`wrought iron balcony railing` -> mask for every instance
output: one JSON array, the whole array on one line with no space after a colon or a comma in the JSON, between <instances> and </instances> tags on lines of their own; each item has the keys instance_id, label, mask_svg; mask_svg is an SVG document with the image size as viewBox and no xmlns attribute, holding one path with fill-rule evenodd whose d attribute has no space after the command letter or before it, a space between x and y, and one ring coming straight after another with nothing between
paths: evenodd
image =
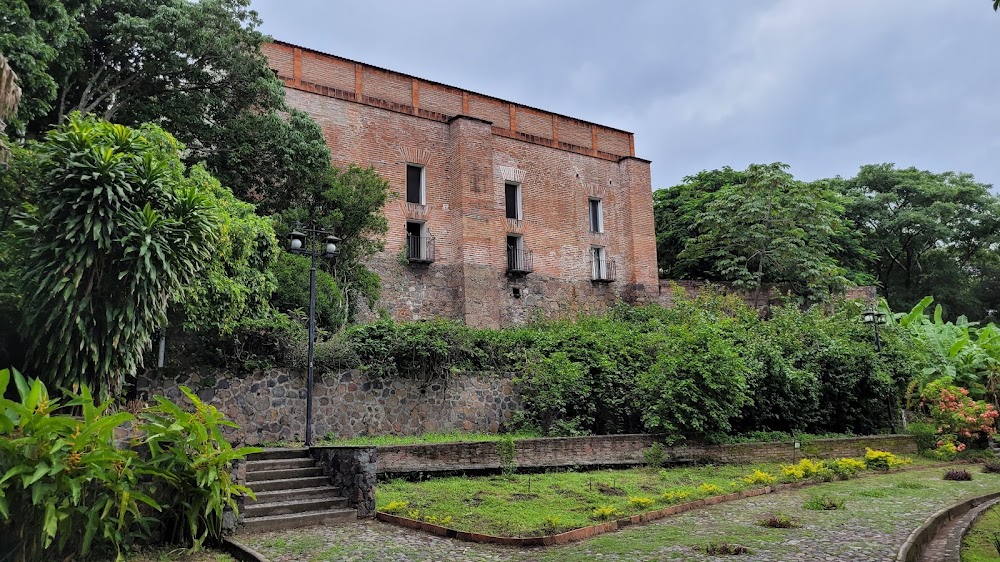
<instances>
[{"instance_id":1,"label":"wrought iron balcony railing","mask_svg":"<svg viewBox=\"0 0 1000 562\"><path fill-rule=\"evenodd\" d=\"M516 248L512 246L507 246L507 273L525 274L533 271L533 256L530 250Z\"/></svg>"},{"instance_id":2,"label":"wrought iron balcony railing","mask_svg":"<svg viewBox=\"0 0 1000 562\"><path fill-rule=\"evenodd\" d=\"M435 246L433 237L423 237L407 235L407 259L412 263L431 263L435 261Z\"/></svg>"},{"instance_id":3,"label":"wrought iron balcony railing","mask_svg":"<svg viewBox=\"0 0 1000 562\"><path fill-rule=\"evenodd\" d=\"M614 260L605 258L600 259L592 258L591 262L592 276L592 280L596 282L612 282L616 280L616 264Z\"/></svg>"}]
</instances>

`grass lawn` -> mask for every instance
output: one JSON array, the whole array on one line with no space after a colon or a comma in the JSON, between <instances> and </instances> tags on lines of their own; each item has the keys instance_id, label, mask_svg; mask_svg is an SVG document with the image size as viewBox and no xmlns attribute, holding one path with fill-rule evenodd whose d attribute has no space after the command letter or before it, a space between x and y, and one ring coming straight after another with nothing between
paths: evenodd
<instances>
[{"instance_id":1,"label":"grass lawn","mask_svg":"<svg viewBox=\"0 0 1000 562\"><path fill-rule=\"evenodd\" d=\"M983 513L966 535L963 540L961 555L962 562L1000 562L1000 552L991 540L995 537L1000 541L1000 507L995 506Z\"/></svg>"},{"instance_id":2,"label":"grass lawn","mask_svg":"<svg viewBox=\"0 0 1000 562\"><path fill-rule=\"evenodd\" d=\"M497 441L508 436L512 437L516 440L538 438L542 436L536 432L524 431L506 434L454 431L452 432L433 432L410 436L402 435L391 435L365 436L350 438L344 438L324 437L318 445L335 445L358 446L368 445L381 446L461 442L484 442Z\"/></svg>"},{"instance_id":3,"label":"grass lawn","mask_svg":"<svg viewBox=\"0 0 1000 562\"><path fill-rule=\"evenodd\" d=\"M505 476L437 478L421 482L398 480L378 484L377 509L406 517L438 523L451 528L501 536L537 536L592 525L602 520L640 513L682 502L764 486L765 482L747 483L742 479L757 469L780 478L781 470L779 464L756 464L743 466L731 465L693 467L664 470L644 468ZM914 460L919 465L928 461Z\"/></svg>"}]
</instances>

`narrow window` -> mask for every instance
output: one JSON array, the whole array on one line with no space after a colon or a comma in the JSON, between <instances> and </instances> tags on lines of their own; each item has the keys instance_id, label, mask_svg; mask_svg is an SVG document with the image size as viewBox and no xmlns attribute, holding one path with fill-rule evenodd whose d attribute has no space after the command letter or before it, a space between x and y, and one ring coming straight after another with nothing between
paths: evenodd
<instances>
[{"instance_id":1,"label":"narrow window","mask_svg":"<svg viewBox=\"0 0 1000 562\"><path fill-rule=\"evenodd\" d=\"M407 203L424 204L425 199L424 180L424 168L421 166L407 164L406 175L406 199Z\"/></svg>"},{"instance_id":2,"label":"narrow window","mask_svg":"<svg viewBox=\"0 0 1000 562\"><path fill-rule=\"evenodd\" d=\"M514 183L505 183L505 196L506 218L511 219L519 220L522 218L521 209L521 185Z\"/></svg>"},{"instance_id":3,"label":"narrow window","mask_svg":"<svg viewBox=\"0 0 1000 562\"><path fill-rule=\"evenodd\" d=\"M602 201L600 199L589 199L590 231L594 233L603 233Z\"/></svg>"},{"instance_id":4,"label":"narrow window","mask_svg":"<svg viewBox=\"0 0 1000 562\"><path fill-rule=\"evenodd\" d=\"M603 247L592 247L592 263L593 261L592 269L593 279L598 280L606 279L607 266Z\"/></svg>"},{"instance_id":5,"label":"narrow window","mask_svg":"<svg viewBox=\"0 0 1000 562\"><path fill-rule=\"evenodd\" d=\"M507 235L507 267L509 271L521 271L524 269L523 264L524 259L523 252L522 239L520 236L512 235Z\"/></svg>"},{"instance_id":6,"label":"narrow window","mask_svg":"<svg viewBox=\"0 0 1000 562\"><path fill-rule=\"evenodd\" d=\"M411 260L420 260L424 259L424 237L421 236L423 228L423 224L418 222L407 222L406 226L407 236L407 257Z\"/></svg>"}]
</instances>

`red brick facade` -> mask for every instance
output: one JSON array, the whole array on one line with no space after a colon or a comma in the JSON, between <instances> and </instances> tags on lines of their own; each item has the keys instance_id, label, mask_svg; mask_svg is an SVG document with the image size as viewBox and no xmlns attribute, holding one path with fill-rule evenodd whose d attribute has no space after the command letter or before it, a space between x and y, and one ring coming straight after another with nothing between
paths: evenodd
<instances>
[{"instance_id":1,"label":"red brick facade","mask_svg":"<svg viewBox=\"0 0 1000 562\"><path fill-rule=\"evenodd\" d=\"M396 319L454 318L475 326L498 327L521 323L528 319L599 310L619 299L657 298L658 288L649 161L635 158L633 134L282 43L276 42L263 47L272 67L284 81L289 104L312 115L322 127L336 165L374 166L399 195L388 203L384 211L389 222L386 250L372 261L383 282L382 306ZM407 263L407 222L417 223L423 237L433 238L433 263ZM533 259L530 273L509 273L508 236L518 236ZM424 204L406 203L407 164L423 167ZM520 220L506 218L505 184L520 185ZM590 200L599 200L603 232L591 233ZM596 271L591 259L595 248L601 248L608 263Z\"/></svg>"}]
</instances>

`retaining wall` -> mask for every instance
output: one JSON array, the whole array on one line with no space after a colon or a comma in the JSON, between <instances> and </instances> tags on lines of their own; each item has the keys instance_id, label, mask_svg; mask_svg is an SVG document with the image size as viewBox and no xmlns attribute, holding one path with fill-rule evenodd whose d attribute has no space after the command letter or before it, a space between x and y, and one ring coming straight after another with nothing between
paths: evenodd
<instances>
[{"instance_id":1,"label":"retaining wall","mask_svg":"<svg viewBox=\"0 0 1000 562\"><path fill-rule=\"evenodd\" d=\"M670 462L705 462L723 464L744 464L758 462L794 462L806 456L813 458L856 457L864 455L866 447L901 454L913 454L917 451L915 438L907 435L878 436L809 440L796 449L793 442L778 442L668 447L665 452ZM625 466L643 464L643 453L663 437L657 435L637 434L562 438L523 439L515 442L515 462L519 468L610 466ZM378 447L376 471L380 474L394 474L499 470L502 465L496 442L454 443L387 446Z\"/></svg>"}]
</instances>

